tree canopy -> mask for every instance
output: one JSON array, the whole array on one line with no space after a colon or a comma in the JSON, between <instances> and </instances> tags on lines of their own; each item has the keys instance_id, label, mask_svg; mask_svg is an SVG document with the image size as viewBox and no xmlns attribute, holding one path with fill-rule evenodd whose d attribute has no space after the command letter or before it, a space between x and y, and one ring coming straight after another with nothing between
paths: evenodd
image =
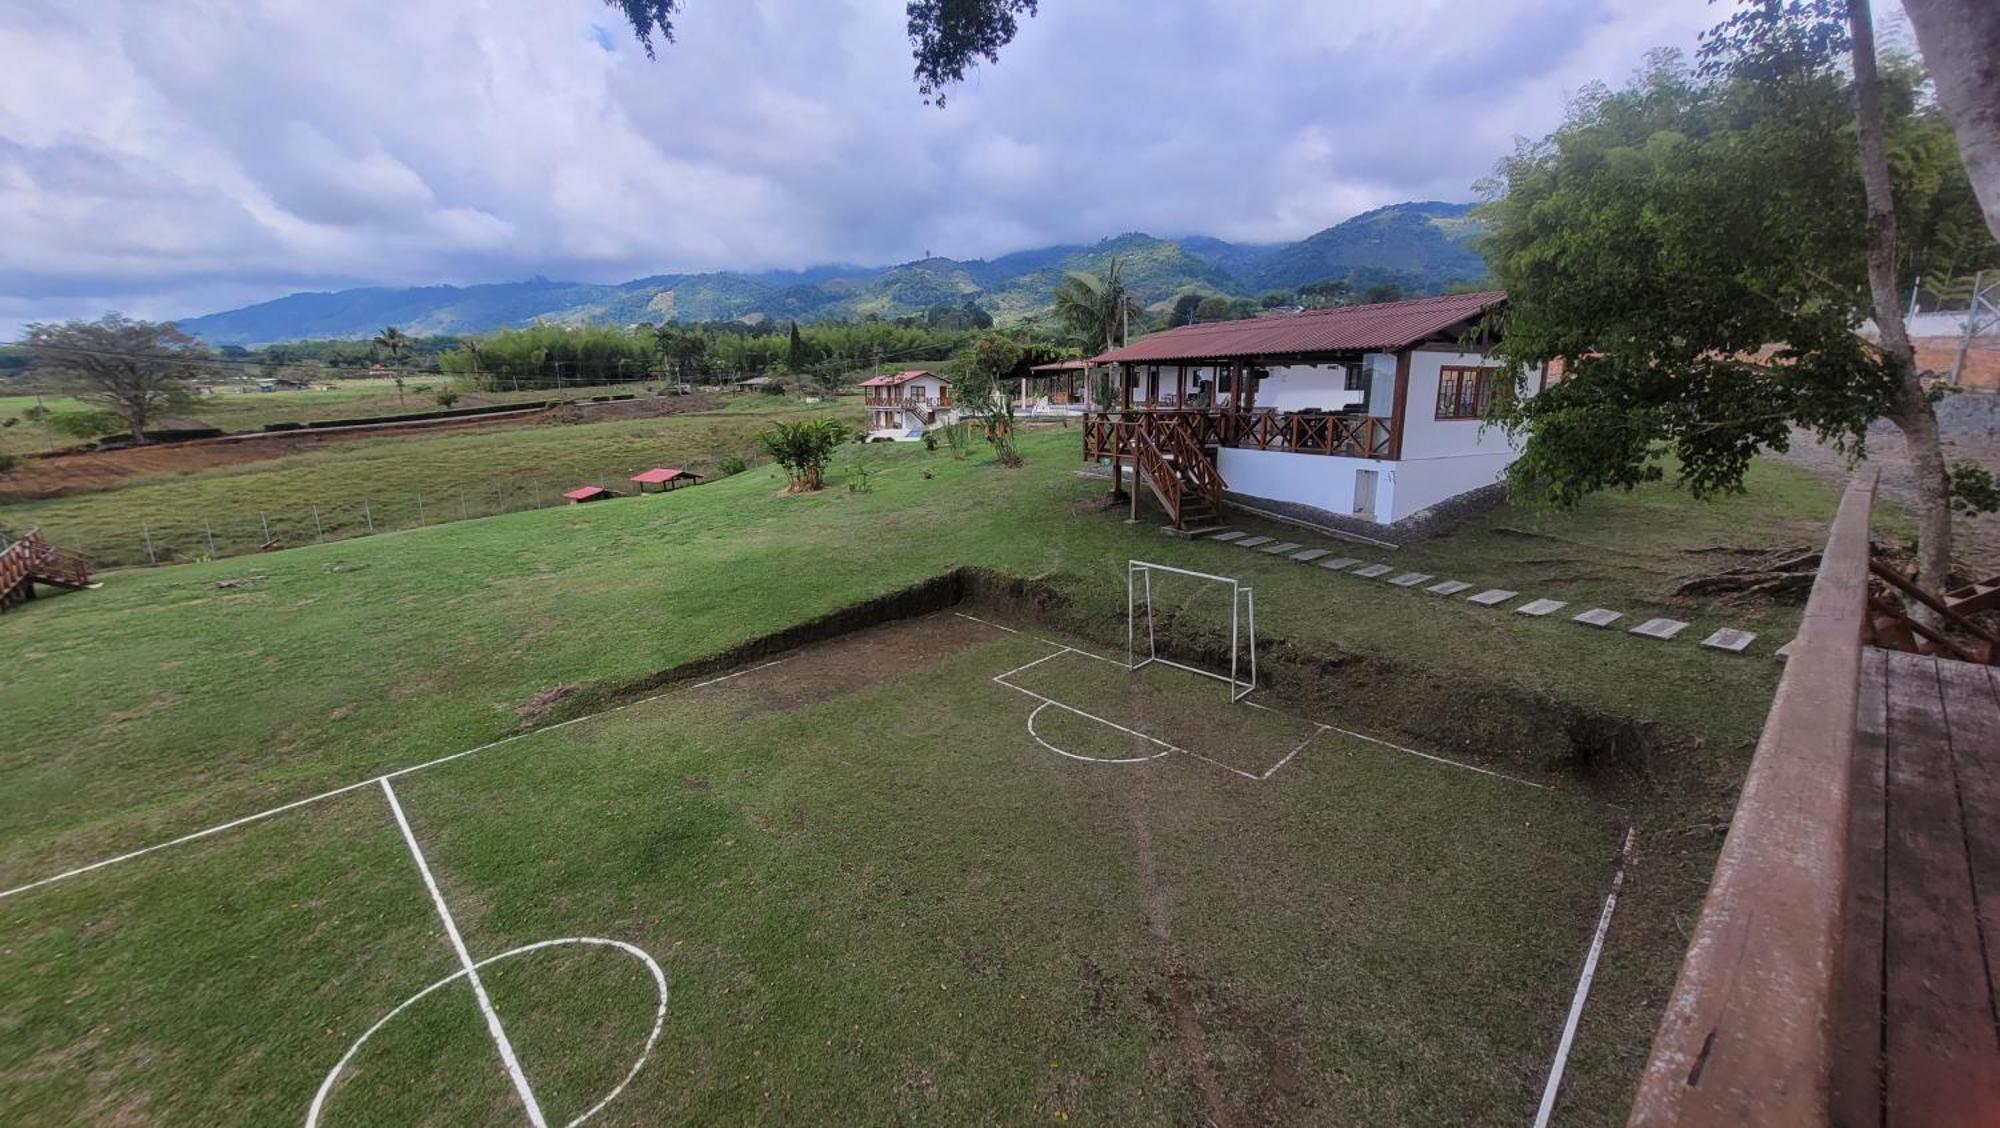
<instances>
[{"instance_id":1,"label":"tree canopy","mask_svg":"<svg viewBox=\"0 0 2000 1128\"><path fill-rule=\"evenodd\" d=\"M112 312L95 321L74 320L60 324L31 323L24 328L23 343L33 355L35 372L49 374L75 398L107 410L125 424L135 442L146 442L145 429L163 412L188 401L193 379L211 372L212 353L173 324L139 321Z\"/></svg>"},{"instance_id":2,"label":"tree canopy","mask_svg":"<svg viewBox=\"0 0 2000 1128\"><path fill-rule=\"evenodd\" d=\"M1885 355L1859 332L1872 309L1867 276L1867 228L1848 73L1834 55L1845 42L1805 28L1759 37L1725 22L1701 71L1677 53L1658 53L1626 88L1586 87L1557 132L1506 157L1490 185L1488 257L1512 301L1503 318L1502 354L1518 369L1560 360L1565 377L1536 397L1500 397L1497 418L1527 439L1513 479L1569 504L1593 490L1659 479L1669 455L1696 494L1735 489L1759 449L1786 449L1792 424L1858 450L1868 423L1896 405L1900 378ZM1965 221L1978 215L1954 153L1936 143L1941 126L1914 60L1890 58L1882 76L1895 197L1908 263L1948 259L1959 268L1995 251Z\"/></svg>"},{"instance_id":3,"label":"tree canopy","mask_svg":"<svg viewBox=\"0 0 2000 1128\"><path fill-rule=\"evenodd\" d=\"M921 97L941 107L946 103L948 88L962 81L978 61L997 62L1000 52L1017 34L1020 17L1036 15L1039 0L910 0L906 5L907 27L914 58L914 77ZM674 18L680 13L684 0L604 0L605 4L621 11L649 58L655 58L654 35L664 44L675 43Z\"/></svg>"}]
</instances>

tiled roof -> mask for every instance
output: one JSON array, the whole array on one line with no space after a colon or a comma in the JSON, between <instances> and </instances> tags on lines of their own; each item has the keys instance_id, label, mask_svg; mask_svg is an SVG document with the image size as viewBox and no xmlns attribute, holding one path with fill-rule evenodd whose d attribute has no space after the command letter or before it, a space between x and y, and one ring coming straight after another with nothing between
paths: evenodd
<instances>
[{"instance_id":1,"label":"tiled roof","mask_svg":"<svg viewBox=\"0 0 2000 1128\"><path fill-rule=\"evenodd\" d=\"M1505 301L1504 291L1485 291L1404 301L1309 311L1248 320L1195 324L1151 335L1097 357L1092 363L1150 363L1335 352L1392 351L1407 347L1474 318Z\"/></svg>"}]
</instances>

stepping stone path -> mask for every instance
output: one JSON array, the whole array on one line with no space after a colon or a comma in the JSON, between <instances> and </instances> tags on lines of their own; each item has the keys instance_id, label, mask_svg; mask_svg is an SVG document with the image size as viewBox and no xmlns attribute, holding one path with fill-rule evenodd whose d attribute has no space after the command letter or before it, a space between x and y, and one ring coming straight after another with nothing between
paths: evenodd
<instances>
[{"instance_id":1,"label":"stepping stone path","mask_svg":"<svg viewBox=\"0 0 2000 1128\"><path fill-rule=\"evenodd\" d=\"M1371 579L1387 576L1395 569L1386 564L1363 564L1360 557L1332 556L1333 549L1308 548L1298 542L1282 541L1270 536L1250 536L1244 530L1226 529L1209 535L1207 539L1248 548L1337 572L1352 570L1351 575ZM1731 653L1744 653L1757 637L1754 633L1731 628L1720 628L1701 641L1701 647ZM1629 633L1665 641L1674 639L1690 624L1667 618L1653 618L1630 629ZM1604 608L1591 608L1572 617L1573 622L1606 630L1625 617L1622 613ZM1490 587L1463 598L1476 605L1495 607L1517 598L1519 591ZM1539 597L1515 609L1521 614L1544 618L1568 606L1566 601ZM1474 584L1448 579L1423 588L1430 594L1449 597L1471 590ZM1407 572L1392 576L1388 583L1412 589L1433 580L1430 574ZM1781 663L1788 659L1793 643L1788 642L1773 654Z\"/></svg>"},{"instance_id":2,"label":"stepping stone path","mask_svg":"<svg viewBox=\"0 0 2000 1128\"><path fill-rule=\"evenodd\" d=\"M1704 647L1734 653L1742 653L1756 638L1756 634L1736 629L1724 628L1718 630L1703 640L1700 645Z\"/></svg>"},{"instance_id":3,"label":"stepping stone path","mask_svg":"<svg viewBox=\"0 0 2000 1128\"><path fill-rule=\"evenodd\" d=\"M1690 625L1684 622L1665 618L1656 618L1649 620L1637 627L1631 629L1630 633L1662 640L1671 640Z\"/></svg>"},{"instance_id":4,"label":"stepping stone path","mask_svg":"<svg viewBox=\"0 0 2000 1128\"><path fill-rule=\"evenodd\" d=\"M1780 664L1784 664L1788 662L1792 648L1795 640L1789 641L1782 646L1774 653L1774 657Z\"/></svg>"}]
</instances>

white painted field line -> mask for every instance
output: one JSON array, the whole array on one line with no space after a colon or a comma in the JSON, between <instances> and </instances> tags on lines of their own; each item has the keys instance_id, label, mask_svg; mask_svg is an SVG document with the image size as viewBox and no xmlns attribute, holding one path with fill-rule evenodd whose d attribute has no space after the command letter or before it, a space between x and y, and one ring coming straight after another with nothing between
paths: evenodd
<instances>
[{"instance_id":1,"label":"white painted field line","mask_svg":"<svg viewBox=\"0 0 2000 1128\"><path fill-rule=\"evenodd\" d=\"M516 1090L523 1102L530 1122L537 1128L547 1128L542 1110L519 1064L513 1048L491 1003L478 972L430 870L389 780L384 778L379 781L396 820L476 997L487 1026Z\"/></svg>"},{"instance_id":2,"label":"white painted field line","mask_svg":"<svg viewBox=\"0 0 2000 1128\"><path fill-rule=\"evenodd\" d=\"M1635 828L1628 828L1621 847L1618 866L1614 874L1572 1001L1534 1124L1534 1128L1547 1128L1551 1119L1565 1069L1611 922L1634 838Z\"/></svg>"},{"instance_id":3,"label":"white painted field line","mask_svg":"<svg viewBox=\"0 0 2000 1128\"><path fill-rule=\"evenodd\" d=\"M954 611L953 614L957 617L981 624L1012 634L1021 634L1019 630L972 615Z\"/></svg>"},{"instance_id":4,"label":"white painted field line","mask_svg":"<svg viewBox=\"0 0 2000 1128\"><path fill-rule=\"evenodd\" d=\"M1309 735L1276 764L1265 771L1258 779L1268 779L1300 753L1321 734L1329 730L1330 726L1315 722L1315 731Z\"/></svg>"},{"instance_id":5,"label":"white painted field line","mask_svg":"<svg viewBox=\"0 0 2000 1128\"><path fill-rule=\"evenodd\" d=\"M1048 750L1066 758L1085 762L1122 764L1140 763L1163 756L1172 751L1184 751L1142 734L1136 734L1162 747L1162 751L1151 756L1116 758L1087 757L1067 751L1050 743L1039 734L1035 727L1035 720L1043 710L1056 703L1042 700L1027 716L1027 728L1032 738Z\"/></svg>"},{"instance_id":6,"label":"white painted field line","mask_svg":"<svg viewBox=\"0 0 2000 1128\"><path fill-rule=\"evenodd\" d=\"M171 839L127 852L12 888L0 891L0 900L158 851L185 844L363 788L381 781L398 778L526 739L658 701L677 692L703 688L765 669L787 660L782 658L685 687L678 686L650 697L509 736L455 753L384 773Z\"/></svg>"},{"instance_id":7,"label":"white painted field line","mask_svg":"<svg viewBox=\"0 0 2000 1128\"><path fill-rule=\"evenodd\" d=\"M1442 764L1474 772L1541 790L1552 791L1552 787L1468 763L1439 756L1403 746L1362 733L1335 726L1328 726L1333 731L1361 740Z\"/></svg>"}]
</instances>

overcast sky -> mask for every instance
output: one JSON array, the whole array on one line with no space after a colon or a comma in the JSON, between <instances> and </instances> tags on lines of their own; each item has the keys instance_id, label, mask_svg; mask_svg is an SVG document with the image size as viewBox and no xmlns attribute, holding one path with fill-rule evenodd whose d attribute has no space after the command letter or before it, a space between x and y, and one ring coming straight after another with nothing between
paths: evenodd
<instances>
[{"instance_id":1,"label":"overcast sky","mask_svg":"<svg viewBox=\"0 0 2000 1128\"><path fill-rule=\"evenodd\" d=\"M1298 238L1373 206L1411 199L1463 200L1517 136L1547 133L1569 94L1591 79L1623 80L1652 46L1688 46L1719 14L1703 0L1185 0L1048 0L996 66L983 68L940 109L922 104L912 84L901 0L689 0L675 43L651 62L602 0L5 0L0 22L0 339L26 321L122 311L149 318L196 314L307 289L552 277L605 282L673 271L907 261L928 251L964 258L1138 230L1262 241Z\"/></svg>"}]
</instances>

